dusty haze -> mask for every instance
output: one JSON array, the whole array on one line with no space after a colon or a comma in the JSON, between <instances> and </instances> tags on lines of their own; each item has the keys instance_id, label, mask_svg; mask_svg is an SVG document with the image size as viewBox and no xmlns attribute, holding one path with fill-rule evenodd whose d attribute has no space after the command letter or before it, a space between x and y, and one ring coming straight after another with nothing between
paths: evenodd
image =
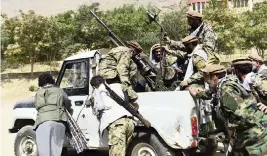
<instances>
[{"instance_id":1,"label":"dusty haze","mask_svg":"<svg viewBox=\"0 0 267 156\"><path fill-rule=\"evenodd\" d=\"M49 16L54 15L58 13L73 9L73 10L77 9L80 5L85 4L89 5L96 2L100 3L100 9L103 10L111 9L116 7L121 6L124 4L146 5L150 4L154 5L160 8L165 8L171 6L171 7L175 7L180 6L182 1L182 4L185 4L186 0L1 0L1 8L3 13L7 13L10 16L15 16L19 15L19 10L27 11L28 10L33 10L37 13L45 16Z\"/></svg>"}]
</instances>

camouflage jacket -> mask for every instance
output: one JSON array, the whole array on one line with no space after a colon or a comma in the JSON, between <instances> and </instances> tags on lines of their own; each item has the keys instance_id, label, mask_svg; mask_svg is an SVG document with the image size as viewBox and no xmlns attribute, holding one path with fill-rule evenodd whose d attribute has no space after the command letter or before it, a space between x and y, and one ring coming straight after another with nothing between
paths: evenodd
<instances>
[{"instance_id":1,"label":"camouflage jacket","mask_svg":"<svg viewBox=\"0 0 267 156\"><path fill-rule=\"evenodd\" d=\"M189 34L192 35L197 36L199 39L201 44L203 44L203 49L207 51L216 52L218 47L218 37L217 35L207 23L203 22L196 30L189 30Z\"/></svg>"},{"instance_id":2,"label":"camouflage jacket","mask_svg":"<svg viewBox=\"0 0 267 156\"><path fill-rule=\"evenodd\" d=\"M217 92L219 99L221 108L223 108L224 116L228 122L227 128L233 128L236 130L235 143L234 148L239 147L245 147L250 155L256 154L260 154L266 152L267 152L267 143L266 145L267 137L267 115L262 111L257 108L257 102L255 97L251 93L246 92L245 88L241 84L230 79L229 80L227 77L220 80L218 86L218 92ZM250 142L249 146L247 143Z\"/></svg>"},{"instance_id":3,"label":"camouflage jacket","mask_svg":"<svg viewBox=\"0 0 267 156\"><path fill-rule=\"evenodd\" d=\"M200 42L200 44L202 44L203 49L206 51L209 57L209 58L208 62L213 63L219 63L220 59L220 57L217 53L218 49L218 37L217 35L207 23L203 22L196 30L190 29L188 35L193 35L198 37ZM175 41L171 40L170 46L173 47L183 47L183 45L181 41ZM182 51L178 50L172 53L172 54L180 57L184 57Z\"/></svg>"},{"instance_id":4,"label":"camouflage jacket","mask_svg":"<svg viewBox=\"0 0 267 156\"><path fill-rule=\"evenodd\" d=\"M265 64L262 64L258 70L257 73L263 75L267 77L267 68Z\"/></svg>"},{"instance_id":5,"label":"camouflage jacket","mask_svg":"<svg viewBox=\"0 0 267 156\"><path fill-rule=\"evenodd\" d=\"M122 85L124 91L127 91L130 98L131 99L135 99L137 98L137 94L133 91L131 84L131 80L133 79L137 72L137 67L136 65L131 58L132 57L132 53L131 53L129 48L125 47L116 47L111 50L100 62L99 67L99 75L100 75L106 79L112 79L118 76Z\"/></svg>"},{"instance_id":6,"label":"camouflage jacket","mask_svg":"<svg viewBox=\"0 0 267 156\"><path fill-rule=\"evenodd\" d=\"M215 94L214 96L214 92L213 92L209 89L205 89L207 90L202 90L197 92L196 97L201 99L208 100L212 99L213 98L217 98ZM226 78L231 80L232 81L236 81L234 82L240 83L236 75L227 75ZM214 100L217 101L217 100L218 99Z\"/></svg>"},{"instance_id":7,"label":"camouflage jacket","mask_svg":"<svg viewBox=\"0 0 267 156\"><path fill-rule=\"evenodd\" d=\"M203 22L196 30L190 29L188 34L186 35L192 35L196 36L200 39L200 43L204 45L203 46L204 50L207 50L213 52L217 52L218 48L218 37L217 35L207 23ZM184 47L181 41L177 41L171 40L170 46L173 47L177 47L181 48Z\"/></svg>"},{"instance_id":8,"label":"camouflage jacket","mask_svg":"<svg viewBox=\"0 0 267 156\"><path fill-rule=\"evenodd\" d=\"M194 50L193 49L191 60L190 58L186 73L185 78L185 82L186 80L188 84L199 83L199 82L204 83L203 75L200 69L205 68L205 65L208 58L207 53L202 49L201 45L197 45ZM188 72L190 72L190 70L194 70L191 72L193 73L188 75ZM192 66L194 67L191 67L190 62L191 61L192 61ZM191 68L193 69L190 69Z\"/></svg>"},{"instance_id":9,"label":"camouflage jacket","mask_svg":"<svg viewBox=\"0 0 267 156\"><path fill-rule=\"evenodd\" d=\"M249 84L250 86L251 91L253 94L257 99L257 101L262 103L266 105L267 105L267 77L263 76L265 75L259 74L253 74L252 82Z\"/></svg>"}]
</instances>

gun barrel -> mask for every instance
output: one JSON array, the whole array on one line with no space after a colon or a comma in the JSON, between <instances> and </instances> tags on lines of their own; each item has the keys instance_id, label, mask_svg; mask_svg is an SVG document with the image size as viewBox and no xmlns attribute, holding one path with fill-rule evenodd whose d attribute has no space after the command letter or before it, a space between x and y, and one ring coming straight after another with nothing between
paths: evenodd
<instances>
[{"instance_id":1,"label":"gun barrel","mask_svg":"<svg viewBox=\"0 0 267 156\"><path fill-rule=\"evenodd\" d=\"M101 19L91 10L90 11L90 12L101 25L110 33L108 35L112 42L118 46L125 46L125 44L113 33Z\"/></svg>"},{"instance_id":2,"label":"gun barrel","mask_svg":"<svg viewBox=\"0 0 267 156\"><path fill-rule=\"evenodd\" d=\"M106 29L110 32L111 31L101 19L91 10L90 12L102 26L106 27L104 28Z\"/></svg>"}]
</instances>

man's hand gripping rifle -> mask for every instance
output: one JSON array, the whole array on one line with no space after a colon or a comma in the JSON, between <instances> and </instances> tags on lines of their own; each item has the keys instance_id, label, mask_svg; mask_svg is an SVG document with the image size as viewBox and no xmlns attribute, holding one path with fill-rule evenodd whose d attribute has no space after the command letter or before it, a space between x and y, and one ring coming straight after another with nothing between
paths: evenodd
<instances>
[{"instance_id":1,"label":"man's hand gripping rifle","mask_svg":"<svg viewBox=\"0 0 267 156\"><path fill-rule=\"evenodd\" d=\"M157 73L144 58L141 58L141 57L137 55L131 59L135 62L140 73L145 79L152 91L155 91L156 89L156 85L155 81L157 74ZM108 31L108 36L111 41L117 46L125 46L125 44L113 33L99 17L92 11L89 12L95 17L95 18L98 22L99 23Z\"/></svg>"}]
</instances>

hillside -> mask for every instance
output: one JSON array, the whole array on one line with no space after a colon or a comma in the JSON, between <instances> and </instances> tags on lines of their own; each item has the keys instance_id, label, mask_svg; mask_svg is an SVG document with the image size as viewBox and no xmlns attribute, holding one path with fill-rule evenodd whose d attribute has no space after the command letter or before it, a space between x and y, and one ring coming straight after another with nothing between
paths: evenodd
<instances>
[{"instance_id":1,"label":"hillside","mask_svg":"<svg viewBox=\"0 0 267 156\"><path fill-rule=\"evenodd\" d=\"M145 5L151 4L156 6L160 8L166 8L174 6L180 6L180 3L185 4L186 0L55 0L5 0L1 0L1 8L3 13L7 13L10 16L14 16L19 15L19 10L27 11L28 10L33 10L37 13L45 16L49 16L54 15L58 13L73 9L73 10L77 9L80 5L85 4L89 5L96 2L100 3L100 9L103 10L111 9L116 7L121 6L124 4Z\"/></svg>"}]
</instances>

